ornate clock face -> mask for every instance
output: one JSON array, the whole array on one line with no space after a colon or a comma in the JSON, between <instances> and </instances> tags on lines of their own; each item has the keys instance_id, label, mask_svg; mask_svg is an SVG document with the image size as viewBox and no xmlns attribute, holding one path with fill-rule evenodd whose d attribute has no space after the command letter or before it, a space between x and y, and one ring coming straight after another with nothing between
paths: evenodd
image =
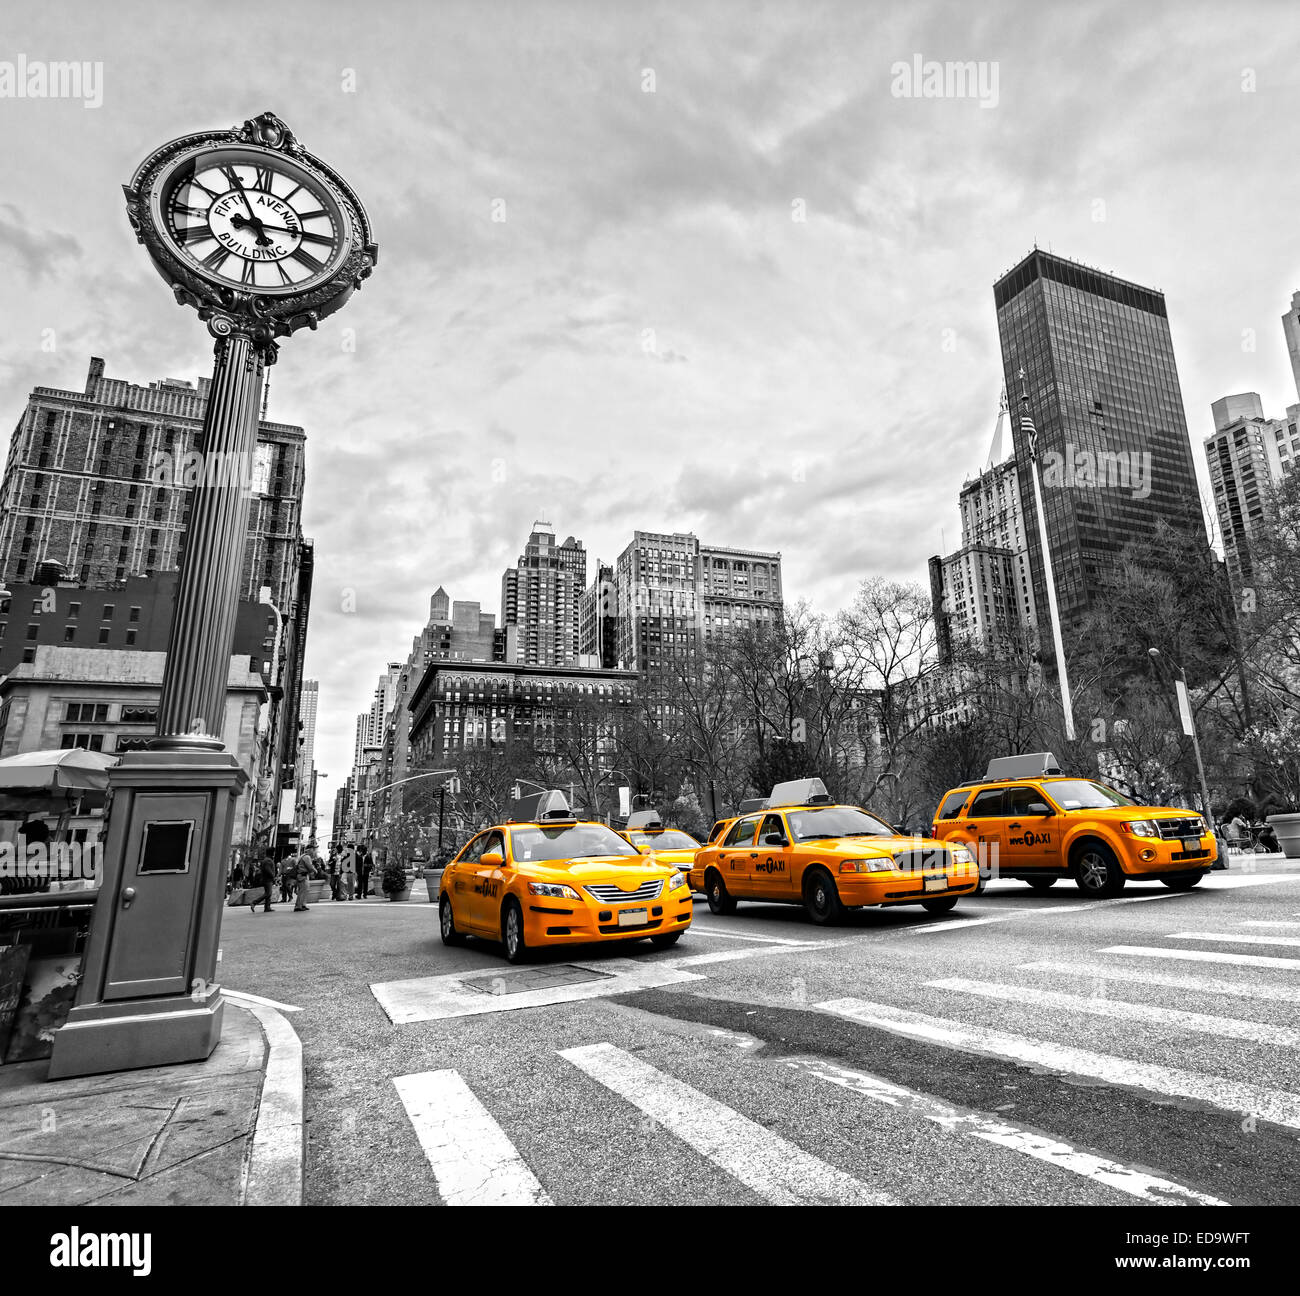
<instances>
[{"instance_id":1,"label":"ornate clock face","mask_svg":"<svg viewBox=\"0 0 1300 1296\"><path fill-rule=\"evenodd\" d=\"M350 242L342 210L321 181L293 162L269 150L219 146L188 157L163 180L159 194L161 224L177 251L197 272L219 282L260 294L300 292L328 278L346 255Z\"/></svg>"}]
</instances>

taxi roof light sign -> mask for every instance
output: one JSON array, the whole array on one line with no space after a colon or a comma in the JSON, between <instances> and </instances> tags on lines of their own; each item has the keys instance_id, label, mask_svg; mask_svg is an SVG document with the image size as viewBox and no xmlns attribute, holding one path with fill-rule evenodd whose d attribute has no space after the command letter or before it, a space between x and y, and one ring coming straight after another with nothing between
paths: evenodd
<instances>
[{"instance_id":1,"label":"taxi roof light sign","mask_svg":"<svg viewBox=\"0 0 1300 1296\"><path fill-rule=\"evenodd\" d=\"M774 786L769 802L770 806L832 804L832 799L823 782L818 778L803 778L780 783Z\"/></svg>"},{"instance_id":2,"label":"taxi roof light sign","mask_svg":"<svg viewBox=\"0 0 1300 1296\"><path fill-rule=\"evenodd\" d=\"M1036 752L991 759L984 778L990 780L1035 777L1063 774L1058 761L1053 752Z\"/></svg>"},{"instance_id":3,"label":"taxi roof light sign","mask_svg":"<svg viewBox=\"0 0 1300 1296\"><path fill-rule=\"evenodd\" d=\"M575 817L563 792L556 790L552 790L522 796L512 803L508 817L511 822L574 821Z\"/></svg>"},{"instance_id":4,"label":"taxi roof light sign","mask_svg":"<svg viewBox=\"0 0 1300 1296\"><path fill-rule=\"evenodd\" d=\"M626 825L626 829L660 829L664 826L662 817L658 811L649 810L635 812L629 816Z\"/></svg>"}]
</instances>

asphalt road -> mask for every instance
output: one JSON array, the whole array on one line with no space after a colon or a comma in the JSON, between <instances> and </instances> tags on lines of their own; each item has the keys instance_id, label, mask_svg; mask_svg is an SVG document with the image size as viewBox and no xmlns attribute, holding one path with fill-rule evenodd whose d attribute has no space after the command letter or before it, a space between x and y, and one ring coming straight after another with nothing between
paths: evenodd
<instances>
[{"instance_id":1,"label":"asphalt road","mask_svg":"<svg viewBox=\"0 0 1300 1296\"><path fill-rule=\"evenodd\" d=\"M306 1063L307 1202L325 1204L463 1202L734 1204L799 1201L1026 1204L1300 1203L1300 1012L1300 865L1272 858L1247 869L1235 865L1188 894L1135 883L1117 900L1087 903L1069 883L1042 895L1003 881L939 919L916 909L859 912L839 927L817 928L796 908L743 904L733 917L717 918L699 901L691 929L672 951L636 945L547 952L533 968L511 969L495 946L474 941L449 951L438 940L435 906L424 901L319 903L306 914L227 910L222 937L224 984L292 1007Z\"/></svg>"}]
</instances>

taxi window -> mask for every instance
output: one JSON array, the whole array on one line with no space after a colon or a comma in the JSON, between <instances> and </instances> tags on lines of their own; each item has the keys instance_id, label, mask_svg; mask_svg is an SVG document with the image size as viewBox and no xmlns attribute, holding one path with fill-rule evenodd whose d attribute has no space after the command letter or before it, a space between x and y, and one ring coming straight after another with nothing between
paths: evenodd
<instances>
[{"instance_id":1,"label":"taxi window","mask_svg":"<svg viewBox=\"0 0 1300 1296\"><path fill-rule=\"evenodd\" d=\"M1044 809L1051 809L1050 804L1042 792L1032 787L1018 787L1007 790L1006 795L1007 816L1018 816L1042 813Z\"/></svg>"},{"instance_id":2,"label":"taxi window","mask_svg":"<svg viewBox=\"0 0 1300 1296\"><path fill-rule=\"evenodd\" d=\"M743 845L753 844L754 832L758 822L757 818L741 819L734 825L722 844L726 846Z\"/></svg>"},{"instance_id":3,"label":"taxi window","mask_svg":"<svg viewBox=\"0 0 1300 1296\"><path fill-rule=\"evenodd\" d=\"M461 862L477 863L491 834L483 833L473 839L465 848L459 858Z\"/></svg>"},{"instance_id":4,"label":"taxi window","mask_svg":"<svg viewBox=\"0 0 1300 1296\"><path fill-rule=\"evenodd\" d=\"M969 794L969 790L965 789L948 794L936 816L940 820L948 819L957 817Z\"/></svg>"},{"instance_id":5,"label":"taxi window","mask_svg":"<svg viewBox=\"0 0 1300 1296\"><path fill-rule=\"evenodd\" d=\"M1003 789L998 788L982 791L976 796L967 814L967 818L990 817L1002 816Z\"/></svg>"},{"instance_id":6,"label":"taxi window","mask_svg":"<svg viewBox=\"0 0 1300 1296\"><path fill-rule=\"evenodd\" d=\"M758 838L760 844L768 834L776 834L784 839L786 836L784 824L779 814L769 814L763 819Z\"/></svg>"},{"instance_id":7,"label":"taxi window","mask_svg":"<svg viewBox=\"0 0 1300 1296\"><path fill-rule=\"evenodd\" d=\"M504 858L506 853L504 839L499 830L485 833L480 840L477 858L481 859L482 854L492 852L497 852Z\"/></svg>"}]
</instances>

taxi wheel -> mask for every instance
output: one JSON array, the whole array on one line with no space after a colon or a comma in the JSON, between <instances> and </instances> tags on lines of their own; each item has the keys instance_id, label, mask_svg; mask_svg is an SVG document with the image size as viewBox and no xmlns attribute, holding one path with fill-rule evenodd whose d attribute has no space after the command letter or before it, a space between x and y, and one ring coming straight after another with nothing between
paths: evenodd
<instances>
[{"instance_id":1,"label":"taxi wheel","mask_svg":"<svg viewBox=\"0 0 1300 1296\"><path fill-rule=\"evenodd\" d=\"M1043 892L1051 888L1060 879L1054 877L1042 878L1026 879L1027 883L1031 889L1037 892Z\"/></svg>"},{"instance_id":2,"label":"taxi wheel","mask_svg":"<svg viewBox=\"0 0 1300 1296\"><path fill-rule=\"evenodd\" d=\"M937 897L922 902L922 906L927 912L939 914L951 911L957 905L958 897Z\"/></svg>"},{"instance_id":3,"label":"taxi wheel","mask_svg":"<svg viewBox=\"0 0 1300 1296\"><path fill-rule=\"evenodd\" d=\"M706 892L710 911L716 915L729 915L735 913L737 906L737 900L730 895L720 874L715 870L711 870L706 880Z\"/></svg>"},{"instance_id":4,"label":"taxi wheel","mask_svg":"<svg viewBox=\"0 0 1300 1296\"><path fill-rule=\"evenodd\" d=\"M820 925L832 924L842 918L844 910L833 879L822 869L814 869L809 872L805 879L803 890L804 907L813 921Z\"/></svg>"},{"instance_id":5,"label":"taxi wheel","mask_svg":"<svg viewBox=\"0 0 1300 1296\"><path fill-rule=\"evenodd\" d=\"M443 944L452 946L464 943L464 935L456 930L451 902L445 894L441 899L439 905L440 933Z\"/></svg>"},{"instance_id":6,"label":"taxi wheel","mask_svg":"<svg viewBox=\"0 0 1300 1296\"><path fill-rule=\"evenodd\" d=\"M522 911L516 901L509 899L503 909L502 926L502 937L507 961L513 964L525 963L531 957L531 951L526 944Z\"/></svg>"},{"instance_id":7,"label":"taxi wheel","mask_svg":"<svg viewBox=\"0 0 1300 1296\"><path fill-rule=\"evenodd\" d=\"M1090 898L1106 898L1118 895L1125 885L1125 877L1116 858L1109 848L1100 843L1087 842L1075 853L1074 874L1078 889Z\"/></svg>"},{"instance_id":8,"label":"taxi wheel","mask_svg":"<svg viewBox=\"0 0 1300 1296\"><path fill-rule=\"evenodd\" d=\"M650 937L651 944L656 948L668 948L676 944L682 933L679 931L659 934Z\"/></svg>"},{"instance_id":9,"label":"taxi wheel","mask_svg":"<svg viewBox=\"0 0 1300 1296\"><path fill-rule=\"evenodd\" d=\"M1205 874L1201 873L1190 877L1172 878L1161 878L1162 884L1167 888L1174 891L1186 891L1196 887L1202 880Z\"/></svg>"}]
</instances>

